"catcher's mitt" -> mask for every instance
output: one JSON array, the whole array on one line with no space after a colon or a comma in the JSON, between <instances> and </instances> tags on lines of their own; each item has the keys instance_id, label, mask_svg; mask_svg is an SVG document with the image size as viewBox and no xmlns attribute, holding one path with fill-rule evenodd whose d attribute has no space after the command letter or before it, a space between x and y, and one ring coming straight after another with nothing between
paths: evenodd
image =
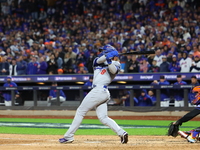
<instances>
[{"instance_id":1,"label":"catcher's mitt","mask_svg":"<svg viewBox=\"0 0 200 150\"><path fill-rule=\"evenodd\" d=\"M179 126L180 125L174 124L172 121L169 126L168 132L168 136L178 137L176 136L178 136Z\"/></svg>"}]
</instances>

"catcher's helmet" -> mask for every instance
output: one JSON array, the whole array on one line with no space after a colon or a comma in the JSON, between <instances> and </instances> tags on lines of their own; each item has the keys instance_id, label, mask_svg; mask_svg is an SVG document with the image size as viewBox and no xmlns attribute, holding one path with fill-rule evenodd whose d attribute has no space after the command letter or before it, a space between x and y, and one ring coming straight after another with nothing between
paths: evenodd
<instances>
[{"instance_id":1,"label":"catcher's helmet","mask_svg":"<svg viewBox=\"0 0 200 150\"><path fill-rule=\"evenodd\" d=\"M191 96L192 102L191 103L195 105L199 105L200 103L200 86L195 86L192 90L192 95Z\"/></svg>"},{"instance_id":2,"label":"catcher's helmet","mask_svg":"<svg viewBox=\"0 0 200 150\"><path fill-rule=\"evenodd\" d=\"M117 51L114 47L109 44L107 44L104 46L99 48L99 50L101 53L97 56L100 57L107 54L108 53L113 51Z\"/></svg>"}]
</instances>

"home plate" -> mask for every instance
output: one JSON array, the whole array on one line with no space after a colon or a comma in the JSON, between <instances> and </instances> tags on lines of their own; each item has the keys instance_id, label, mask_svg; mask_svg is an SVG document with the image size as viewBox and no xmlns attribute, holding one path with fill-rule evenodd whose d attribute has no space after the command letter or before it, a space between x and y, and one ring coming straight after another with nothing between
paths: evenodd
<instances>
[{"instance_id":1,"label":"home plate","mask_svg":"<svg viewBox=\"0 0 200 150\"><path fill-rule=\"evenodd\" d=\"M86 141L83 143L102 143L99 141Z\"/></svg>"}]
</instances>

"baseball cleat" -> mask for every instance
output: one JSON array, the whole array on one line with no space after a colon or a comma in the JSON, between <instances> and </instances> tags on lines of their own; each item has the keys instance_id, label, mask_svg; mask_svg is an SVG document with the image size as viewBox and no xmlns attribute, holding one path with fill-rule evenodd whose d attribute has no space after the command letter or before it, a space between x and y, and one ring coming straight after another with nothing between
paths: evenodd
<instances>
[{"instance_id":1,"label":"baseball cleat","mask_svg":"<svg viewBox=\"0 0 200 150\"><path fill-rule=\"evenodd\" d=\"M59 142L63 144L71 143L75 140L68 140L64 138L60 138L62 139L59 139Z\"/></svg>"},{"instance_id":2,"label":"baseball cleat","mask_svg":"<svg viewBox=\"0 0 200 150\"><path fill-rule=\"evenodd\" d=\"M122 144L126 144L128 141L128 133L126 132L125 131L121 137L121 142Z\"/></svg>"},{"instance_id":3,"label":"baseball cleat","mask_svg":"<svg viewBox=\"0 0 200 150\"><path fill-rule=\"evenodd\" d=\"M188 142L192 143L196 143L197 142L195 138L194 139L191 135L187 137Z\"/></svg>"}]
</instances>

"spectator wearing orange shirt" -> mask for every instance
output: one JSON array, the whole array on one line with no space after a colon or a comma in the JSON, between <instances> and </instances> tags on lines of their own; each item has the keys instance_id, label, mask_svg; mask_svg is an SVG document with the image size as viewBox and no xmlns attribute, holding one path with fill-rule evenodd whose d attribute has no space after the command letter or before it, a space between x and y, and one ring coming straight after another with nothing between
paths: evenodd
<instances>
[{"instance_id":1,"label":"spectator wearing orange shirt","mask_svg":"<svg viewBox=\"0 0 200 150\"><path fill-rule=\"evenodd\" d=\"M193 47L193 55L195 56L199 56L200 58L200 53L198 48L195 44Z\"/></svg>"},{"instance_id":2,"label":"spectator wearing orange shirt","mask_svg":"<svg viewBox=\"0 0 200 150\"><path fill-rule=\"evenodd\" d=\"M162 43L163 46L167 45L169 47L171 43L166 36L165 36Z\"/></svg>"}]
</instances>

